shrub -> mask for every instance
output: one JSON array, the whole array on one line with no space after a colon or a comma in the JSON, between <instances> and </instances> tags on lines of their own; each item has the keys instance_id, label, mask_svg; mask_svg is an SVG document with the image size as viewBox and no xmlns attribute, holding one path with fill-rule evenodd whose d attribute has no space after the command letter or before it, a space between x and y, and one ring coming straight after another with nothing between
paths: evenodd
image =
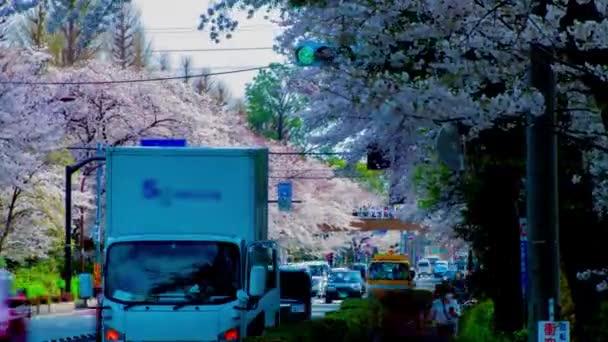
<instances>
[{"instance_id":1,"label":"shrub","mask_svg":"<svg viewBox=\"0 0 608 342\"><path fill-rule=\"evenodd\" d=\"M53 299L60 299L62 290L65 286L65 281L62 280L57 267L52 261L41 261L29 267L20 268L15 270L14 275L14 290L22 288L26 290L28 298L34 300L42 300L42 304ZM77 277L72 277L71 284L71 289L73 296L77 298L79 282Z\"/></svg>"},{"instance_id":2,"label":"shrub","mask_svg":"<svg viewBox=\"0 0 608 342\"><path fill-rule=\"evenodd\" d=\"M519 331L510 336L494 332L493 326L494 310L494 306L492 300L487 300L481 302L474 307L466 311L459 323L459 333L457 339L458 342L512 342L527 341L527 332L524 330Z\"/></svg>"},{"instance_id":3,"label":"shrub","mask_svg":"<svg viewBox=\"0 0 608 342\"><path fill-rule=\"evenodd\" d=\"M378 303L370 299L354 299L352 300L345 300L338 311L326 314L325 318L301 322L296 324L290 324L284 325L268 330L264 336L258 337L250 337L245 340L249 342L316 342L321 341L344 342L368 342L373 333L378 327L380 312L380 307Z\"/></svg>"}]
</instances>

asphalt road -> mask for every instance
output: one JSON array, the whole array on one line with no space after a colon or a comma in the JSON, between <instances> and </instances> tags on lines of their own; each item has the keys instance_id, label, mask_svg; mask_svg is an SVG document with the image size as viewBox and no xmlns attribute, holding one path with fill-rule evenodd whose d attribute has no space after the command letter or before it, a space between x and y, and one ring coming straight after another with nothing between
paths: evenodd
<instances>
[{"instance_id":1,"label":"asphalt road","mask_svg":"<svg viewBox=\"0 0 608 342\"><path fill-rule=\"evenodd\" d=\"M333 302L333 303L329 304L325 304L323 299L313 299L312 306L312 319L323 318L326 313L338 310L340 306L341 301L339 300Z\"/></svg>"},{"instance_id":2,"label":"asphalt road","mask_svg":"<svg viewBox=\"0 0 608 342\"><path fill-rule=\"evenodd\" d=\"M95 330L95 314L94 310L84 310L70 313L66 313L55 315L48 315L35 317L30 320L28 328L29 335L28 342L62 341L67 338L72 337L93 334ZM338 309L340 305L340 300L330 304L326 304L318 299L313 299L312 308L312 319L321 318L328 312L334 311ZM81 341L87 341L86 338ZM93 341L92 338L87 340Z\"/></svg>"},{"instance_id":3,"label":"asphalt road","mask_svg":"<svg viewBox=\"0 0 608 342\"><path fill-rule=\"evenodd\" d=\"M95 325L95 315L94 310L84 310L69 313L65 313L54 315L48 315L35 317L30 320L28 329L29 331L29 342L43 342L64 339L69 337L80 336L94 333ZM338 310L341 301L336 301L331 304L325 304L323 300L315 298L312 303L312 319L322 318L327 313L333 311ZM441 279L432 277L416 278L417 288L422 289L433 290L436 284L440 283Z\"/></svg>"},{"instance_id":4,"label":"asphalt road","mask_svg":"<svg viewBox=\"0 0 608 342\"><path fill-rule=\"evenodd\" d=\"M432 277L417 277L415 281L416 281L416 288L421 289L425 289L427 290L434 291L436 285L440 283L441 283L441 278L437 278L430 276Z\"/></svg>"},{"instance_id":5,"label":"asphalt road","mask_svg":"<svg viewBox=\"0 0 608 342\"><path fill-rule=\"evenodd\" d=\"M48 315L35 317L30 320L28 328L28 342L39 342L57 340L63 338L76 336L93 333L95 329L95 314L93 310L84 310L55 315Z\"/></svg>"}]
</instances>

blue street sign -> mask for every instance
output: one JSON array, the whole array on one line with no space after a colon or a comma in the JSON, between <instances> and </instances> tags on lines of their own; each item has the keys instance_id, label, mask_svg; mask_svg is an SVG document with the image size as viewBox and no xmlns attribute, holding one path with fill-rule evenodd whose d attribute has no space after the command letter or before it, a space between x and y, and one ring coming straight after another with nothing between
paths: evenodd
<instances>
[{"instance_id":1,"label":"blue street sign","mask_svg":"<svg viewBox=\"0 0 608 342\"><path fill-rule=\"evenodd\" d=\"M528 271L527 263L528 251L527 223L527 219L523 218L520 218L520 265L520 280L522 295L525 301L527 293Z\"/></svg>"},{"instance_id":2,"label":"blue street sign","mask_svg":"<svg viewBox=\"0 0 608 342\"><path fill-rule=\"evenodd\" d=\"M140 144L140 146L151 147L186 147L187 145L187 140L185 139L141 139Z\"/></svg>"},{"instance_id":3,"label":"blue street sign","mask_svg":"<svg viewBox=\"0 0 608 342\"><path fill-rule=\"evenodd\" d=\"M292 182L281 182L277 184L278 201L279 211L290 211L292 203Z\"/></svg>"}]
</instances>

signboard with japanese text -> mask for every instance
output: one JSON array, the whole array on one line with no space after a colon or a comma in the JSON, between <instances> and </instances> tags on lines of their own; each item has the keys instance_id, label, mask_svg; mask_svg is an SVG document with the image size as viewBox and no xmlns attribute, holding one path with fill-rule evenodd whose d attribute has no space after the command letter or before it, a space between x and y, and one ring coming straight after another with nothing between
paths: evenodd
<instances>
[{"instance_id":1,"label":"signboard with japanese text","mask_svg":"<svg viewBox=\"0 0 608 342\"><path fill-rule=\"evenodd\" d=\"M520 280L522 295L525 300L527 292L528 272L527 262L528 250L527 224L527 218L520 218L519 222L520 226L520 271Z\"/></svg>"},{"instance_id":2,"label":"signboard with japanese text","mask_svg":"<svg viewBox=\"0 0 608 342\"><path fill-rule=\"evenodd\" d=\"M538 342L570 342L570 326L568 321L538 321Z\"/></svg>"}]
</instances>

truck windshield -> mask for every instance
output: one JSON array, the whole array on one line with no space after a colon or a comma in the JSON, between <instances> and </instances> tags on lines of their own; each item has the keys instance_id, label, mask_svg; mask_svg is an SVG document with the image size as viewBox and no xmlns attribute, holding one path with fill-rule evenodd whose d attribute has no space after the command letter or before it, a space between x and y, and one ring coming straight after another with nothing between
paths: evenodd
<instances>
[{"instance_id":1,"label":"truck windshield","mask_svg":"<svg viewBox=\"0 0 608 342\"><path fill-rule=\"evenodd\" d=\"M239 268L240 255L238 246L231 243L203 241L140 241L117 243L109 247L107 255L107 266L105 286L105 293L108 299L125 303L146 302L173 304L177 302L191 301L201 304L218 304L236 299L236 291L240 286Z\"/></svg>"}]
</instances>

